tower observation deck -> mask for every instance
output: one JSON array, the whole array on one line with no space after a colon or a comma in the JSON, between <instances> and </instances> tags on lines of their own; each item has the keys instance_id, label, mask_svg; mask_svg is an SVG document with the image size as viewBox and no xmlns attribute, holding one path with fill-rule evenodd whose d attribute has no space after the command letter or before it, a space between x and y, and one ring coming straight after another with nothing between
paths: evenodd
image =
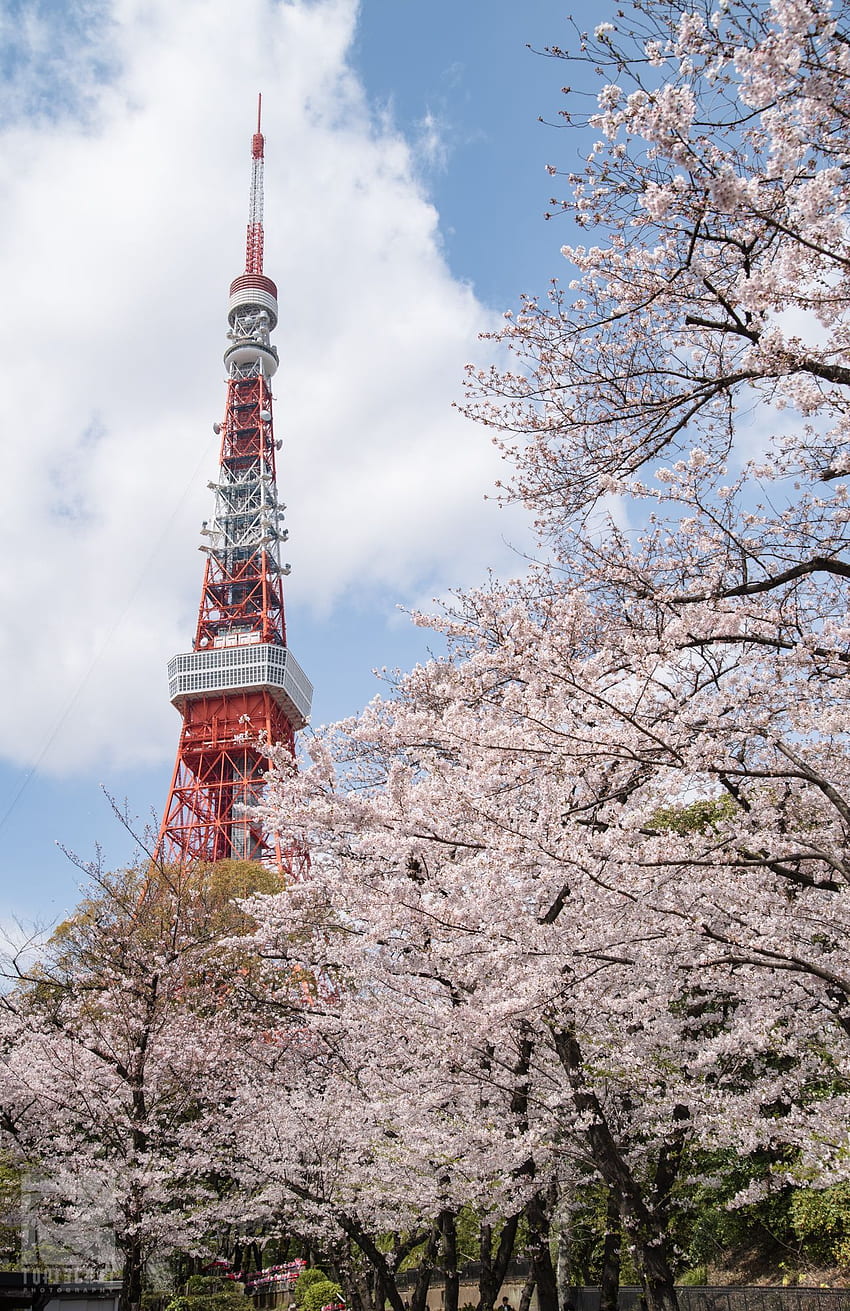
<instances>
[{"instance_id":1,"label":"tower observation deck","mask_svg":"<svg viewBox=\"0 0 850 1311\"><path fill-rule=\"evenodd\" d=\"M214 494L214 514L201 530L206 561L193 650L173 657L168 664L169 696L183 719L177 758L155 854L161 862L185 865L231 858L272 862L285 869L298 858L282 850L244 810L261 800L269 747L281 745L294 753L294 735L308 720L313 687L287 647L283 586L290 565L281 562L281 546L288 536L277 488L271 383L278 366L278 353L269 340L278 320L277 287L263 272L263 177L264 143L258 111L257 131L252 138L252 169L245 271L231 283L228 305L227 390L223 422L214 426L221 436L218 476L207 485Z\"/></svg>"}]
</instances>

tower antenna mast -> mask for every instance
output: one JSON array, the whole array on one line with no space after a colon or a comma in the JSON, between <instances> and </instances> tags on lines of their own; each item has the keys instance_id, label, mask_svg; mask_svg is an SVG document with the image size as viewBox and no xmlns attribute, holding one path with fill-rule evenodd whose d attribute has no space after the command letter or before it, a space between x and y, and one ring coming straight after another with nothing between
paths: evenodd
<instances>
[{"instance_id":1,"label":"tower antenna mast","mask_svg":"<svg viewBox=\"0 0 850 1311\"><path fill-rule=\"evenodd\" d=\"M261 130L262 94L258 93L257 129L252 138L252 164L246 251L245 274L263 275L264 236L263 227L264 184L264 138Z\"/></svg>"}]
</instances>

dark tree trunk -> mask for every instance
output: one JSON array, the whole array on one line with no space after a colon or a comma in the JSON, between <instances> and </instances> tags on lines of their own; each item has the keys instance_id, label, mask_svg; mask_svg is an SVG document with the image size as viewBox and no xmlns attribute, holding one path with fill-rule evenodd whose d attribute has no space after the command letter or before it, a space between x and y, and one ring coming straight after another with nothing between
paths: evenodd
<instances>
[{"instance_id":1,"label":"dark tree trunk","mask_svg":"<svg viewBox=\"0 0 850 1311\"><path fill-rule=\"evenodd\" d=\"M526 1204L525 1213L529 1232L528 1249L531 1266L531 1281L536 1285L539 1311L558 1311L557 1283L551 1257L549 1242L549 1213L543 1197L540 1192L535 1192Z\"/></svg>"},{"instance_id":2,"label":"dark tree trunk","mask_svg":"<svg viewBox=\"0 0 850 1311\"><path fill-rule=\"evenodd\" d=\"M567 1311L567 1306L572 1303L571 1290L573 1279L571 1235L565 1224L562 1215L557 1237L556 1280L558 1292L559 1311Z\"/></svg>"},{"instance_id":3,"label":"dark tree trunk","mask_svg":"<svg viewBox=\"0 0 850 1311\"><path fill-rule=\"evenodd\" d=\"M482 1222L479 1229L479 1248L481 1264L481 1272L479 1280L479 1311L493 1311L510 1263L513 1256L520 1213L504 1221L500 1234L498 1247L495 1255L492 1250L493 1238L492 1225Z\"/></svg>"},{"instance_id":4,"label":"dark tree trunk","mask_svg":"<svg viewBox=\"0 0 850 1311\"><path fill-rule=\"evenodd\" d=\"M535 1286L535 1278L532 1270L524 1285L520 1298L518 1311L529 1311L531 1301Z\"/></svg>"},{"instance_id":5,"label":"dark tree trunk","mask_svg":"<svg viewBox=\"0 0 850 1311\"><path fill-rule=\"evenodd\" d=\"M427 1305L427 1297L441 1236L439 1222L435 1222L428 1237L416 1276L414 1287L410 1302L410 1311L426 1311Z\"/></svg>"},{"instance_id":6,"label":"dark tree trunk","mask_svg":"<svg viewBox=\"0 0 850 1311\"><path fill-rule=\"evenodd\" d=\"M458 1311L459 1295L459 1276L457 1266L457 1243L456 1216L452 1211L444 1210L440 1218L442 1255L442 1262L445 1278L444 1311Z\"/></svg>"},{"instance_id":7,"label":"dark tree trunk","mask_svg":"<svg viewBox=\"0 0 850 1311\"><path fill-rule=\"evenodd\" d=\"M145 1262L145 1253L142 1240L139 1236L144 1216L144 1195L135 1182L131 1183L121 1209L123 1232L117 1241L123 1258L122 1283L119 1299L119 1311L138 1311L141 1303ZM137 1129L134 1133L134 1145L138 1158L142 1158L146 1150L146 1136ZM144 1110L143 1095L134 1093L134 1111Z\"/></svg>"},{"instance_id":8,"label":"dark tree trunk","mask_svg":"<svg viewBox=\"0 0 850 1311\"><path fill-rule=\"evenodd\" d=\"M353 1256L351 1239L347 1238L345 1242L339 1246L335 1253L334 1272L343 1292L347 1308L351 1311L376 1311L373 1293L366 1280L361 1277Z\"/></svg>"},{"instance_id":9,"label":"dark tree trunk","mask_svg":"<svg viewBox=\"0 0 850 1311\"><path fill-rule=\"evenodd\" d=\"M615 1193L609 1189L607 1198L606 1217L606 1228L603 1249L603 1255L600 1286L600 1311L617 1311L620 1280L621 1250L621 1229L619 1201Z\"/></svg>"},{"instance_id":10,"label":"dark tree trunk","mask_svg":"<svg viewBox=\"0 0 850 1311\"><path fill-rule=\"evenodd\" d=\"M482 1221L479 1226L479 1257L481 1269L479 1279L479 1311L494 1311L495 1303L499 1288L493 1279L492 1226Z\"/></svg>"},{"instance_id":11,"label":"dark tree trunk","mask_svg":"<svg viewBox=\"0 0 850 1311\"><path fill-rule=\"evenodd\" d=\"M573 1029L552 1029L555 1050L567 1075L576 1109L590 1117L586 1137L595 1165L607 1186L619 1196L623 1227L632 1245L641 1270L648 1311L679 1311L670 1256L665 1216L650 1204L633 1174L609 1127L602 1104L585 1080L581 1048Z\"/></svg>"},{"instance_id":12,"label":"dark tree trunk","mask_svg":"<svg viewBox=\"0 0 850 1311\"><path fill-rule=\"evenodd\" d=\"M334 1218L343 1232L357 1248L375 1273L375 1304L383 1311L384 1303L388 1301L393 1311L406 1311L395 1277L395 1271L398 1267L398 1259L392 1267L385 1253L381 1251L372 1235L363 1228L355 1218L343 1211L337 1211ZM296 1196L312 1202L314 1198L309 1191L290 1182L290 1191ZM428 1236L423 1234L408 1241L406 1251L411 1250ZM401 1252L395 1251L394 1257L398 1257Z\"/></svg>"},{"instance_id":13,"label":"dark tree trunk","mask_svg":"<svg viewBox=\"0 0 850 1311\"><path fill-rule=\"evenodd\" d=\"M127 1239L122 1245L123 1253L122 1284L119 1299L119 1311L137 1311L141 1303L144 1269L144 1255L141 1242Z\"/></svg>"},{"instance_id":14,"label":"dark tree trunk","mask_svg":"<svg viewBox=\"0 0 850 1311\"><path fill-rule=\"evenodd\" d=\"M644 1287L648 1311L679 1311L678 1299L673 1277L669 1268L669 1263L664 1255L650 1252L641 1256L641 1261L644 1279Z\"/></svg>"}]
</instances>

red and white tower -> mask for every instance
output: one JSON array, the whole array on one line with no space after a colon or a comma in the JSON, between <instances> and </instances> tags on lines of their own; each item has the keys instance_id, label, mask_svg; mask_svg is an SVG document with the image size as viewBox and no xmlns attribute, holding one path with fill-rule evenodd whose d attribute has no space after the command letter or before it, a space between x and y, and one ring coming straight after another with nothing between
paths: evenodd
<instances>
[{"instance_id":1,"label":"red and white tower","mask_svg":"<svg viewBox=\"0 0 850 1311\"><path fill-rule=\"evenodd\" d=\"M279 357L269 338L278 320L277 287L263 272L263 138L258 108L257 130L252 139L252 168L245 271L231 283L228 309L230 345L223 356L228 375L224 420L215 430L221 433L219 478L208 485L215 495L214 517L202 530L207 557L193 651L173 657L168 667L170 697L183 719L175 769L155 854L161 862L185 865L231 858L290 863L244 808L260 800L269 745L282 744L294 751L294 732L306 724L313 688L287 648L282 578L290 569L280 561L280 545L287 537L276 482L271 383Z\"/></svg>"}]
</instances>

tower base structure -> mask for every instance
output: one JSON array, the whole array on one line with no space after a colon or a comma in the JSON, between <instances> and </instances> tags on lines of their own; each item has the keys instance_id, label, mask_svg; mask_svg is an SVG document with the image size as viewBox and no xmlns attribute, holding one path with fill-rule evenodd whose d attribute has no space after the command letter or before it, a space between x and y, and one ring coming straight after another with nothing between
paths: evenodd
<instances>
[{"instance_id":1,"label":"tower base structure","mask_svg":"<svg viewBox=\"0 0 850 1311\"><path fill-rule=\"evenodd\" d=\"M283 850L245 810L261 802L265 774L269 770L268 746L275 745L294 753L294 730L269 689L206 696L187 702L183 709L184 722L168 802L159 837L157 856L162 863L183 865L232 859L273 863L285 870L292 866L296 853Z\"/></svg>"}]
</instances>

